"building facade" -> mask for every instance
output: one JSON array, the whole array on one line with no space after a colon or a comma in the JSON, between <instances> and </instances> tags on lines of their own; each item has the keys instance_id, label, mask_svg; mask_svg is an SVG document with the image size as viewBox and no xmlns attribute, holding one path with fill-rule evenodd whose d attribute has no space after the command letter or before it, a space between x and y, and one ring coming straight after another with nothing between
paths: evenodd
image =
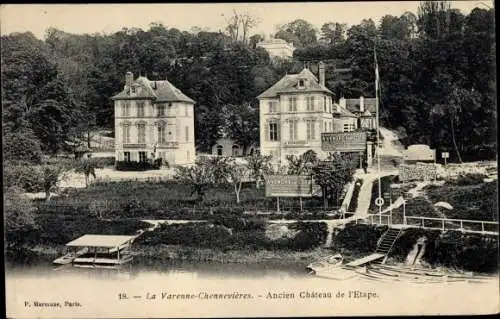
<instances>
[{"instance_id":1,"label":"building facade","mask_svg":"<svg viewBox=\"0 0 500 319\"><path fill-rule=\"evenodd\" d=\"M260 151L262 155L271 155L273 163L286 163L286 155L299 155L311 149L321 157L327 155L321 149L321 132L333 132L334 128L332 109L333 105L332 100L333 93L325 87L325 72L324 64L320 62L319 71L319 79L307 68L303 69L300 73L287 75L264 92L258 96L260 107Z\"/></svg>"},{"instance_id":2,"label":"building facade","mask_svg":"<svg viewBox=\"0 0 500 319\"><path fill-rule=\"evenodd\" d=\"M194 112L194 101L185 95L167 80L157 81L150 80L145 77L139 77L134 80L132 72L127 72L123 91L112 97L114 101L115 136L115 157L117 161L144 161L161 158L163 162L167 162L170 165L182 165L195 163Z\"/></svg>"},{"instance_id":3,"label":"building facade","mask_svg":"<svg viewBox=\"0 0 500 319\"><path fill-rule=\"evenodd\" d=\"M275 57L285 59L290 59L293 57L293 53L295 49L293 44L289 43L284 40L280 39L270 39L257 43L257 47L264 48L268 53L271 58Z\"/></svg>"},{"instance_id":4,"label":"building facade","mask_svg":"<svg viewBox=\"0 0 500 319\"><path fill-rule=\"evenodd\" d=\"M360 95L359 99L350 99L340 98L339 103L340 107L347 110L352 114L356 116L357 120L357 127L365 129L376 129L376 98L366 98Z\"/></svg>"},{"instance_id":5,"label":"building facade","mask_svg":"<svg viewBox=\"0 0 500 319\"><path fill-rule=\"evenodd\" d=\"M232 157L251 156L259 152L257 145L253 145L249 146L243 155L243 148L235 142L235 141L228 137L222 137L216 141L216 144L212 148L211 153L212 155L221 156Z\"/></svg>"}]
</instances>

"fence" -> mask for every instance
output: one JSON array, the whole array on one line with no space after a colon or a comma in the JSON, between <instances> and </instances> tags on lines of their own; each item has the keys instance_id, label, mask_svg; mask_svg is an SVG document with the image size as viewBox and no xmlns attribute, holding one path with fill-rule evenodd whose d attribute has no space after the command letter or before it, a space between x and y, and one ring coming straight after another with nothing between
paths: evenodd
<instances>
[{"instance_id":1,"label":"fence","mask_svg":"<svg viewBox=\"0 0 500 319\"><path fill-rule=\"evenodd\" d=\"M450 230L454 230L473 233L491 233L498 234L498 227L499 223L494 221L470 220L426 217L416 216L406 216L403 221L403 224L393 224L391 215L386 214L371 214L364 218L355 221L357 223L365 221L370 224L387 225L402 225L407 227L418 228L433 229L445 231Z\"/></svg>"}]
</instances>

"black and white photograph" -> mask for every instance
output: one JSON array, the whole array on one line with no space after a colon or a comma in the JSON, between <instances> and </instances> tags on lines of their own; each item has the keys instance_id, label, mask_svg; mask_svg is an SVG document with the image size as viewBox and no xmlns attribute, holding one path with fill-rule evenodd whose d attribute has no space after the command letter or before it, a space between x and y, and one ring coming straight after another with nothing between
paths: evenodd
<instances>
[{"instance_id":1,"label":"black and white photograph","mask_svg":"<svg viewBox=\"0 0 500 319\"><path fill-rule=\"evenodd\" d=\"M500 313L495 2L473 1L409 1L90 4L5 4L0 6L4 248L6 318L161 318L419 315L463 315Z\"/></svg>"}]
</instances>

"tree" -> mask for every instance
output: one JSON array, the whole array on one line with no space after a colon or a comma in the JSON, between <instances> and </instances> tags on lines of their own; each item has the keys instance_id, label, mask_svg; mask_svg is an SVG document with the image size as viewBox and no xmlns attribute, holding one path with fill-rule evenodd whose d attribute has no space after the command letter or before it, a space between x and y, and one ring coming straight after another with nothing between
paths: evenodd
<instances>
[{"instance_id":1,"label":"tree","mask_svg":"<svg viewBox=\"0 0 500 319\"><path fill-rule=\"evenodd\" d=\"M314 182L320 186L322 190L324 201L324 208L328 209L328 199L336 200L338 203L341 192L347 183L352 181L357 164L350 154L336 154L330 153L326 161L318 162L317 165L312 168Z\"/></svg>"},{"instance_id":2,"label":"tree","mask_svg":"<svg viewBox=\"0 0 500 319\"><path fill-rule=\"evenodd\" d=\"M321 30L321 39L328 41L331 46L335 46L345 41L345 35L347 28L347 24L343 23L337 23L329 22L322 25Z\"/></svg>"},{"instance_id":3,"label":"tree","mask_svg":"<svg viewBox=\"0 0 500 319\"><path fill-rule=\"evenodd\" d=\"M235 193L236 197L236 203L240 204L240 194L242 186L243 181L248 175L248 168L241 164L236 163L235 163L234 159L227 164L227 180L234 188Z\"/></svg>"},{"instance_id":4,"label":"tree","mask_svg":"<svg viewBox=\"0 0 500 319\"><path fill-rule=\"evenodd\" d=\"M65 176L66 171L67 172L72 168L65 164L44 164L38 167L38 169L40 172L40 176L44 191L46 195L45 200L49 201L51 197L51 191L57 190L59 181L67 176Z\"/></svg>"},{"instance_id":5,"label":"tree","mask_svg":"<svg viewBox=\"0 0 500 319\"><path fill-rule=\"evenodd\" d=\"M256 183L256 188L258 189L265 178L265 174L266 175L272 172L271 159L272 157L269 155L264 155L254 154L254 155L247 157L247 162L246 166L250 172L250 177L254 179Z\"/></svg>"},{"instance_id":6,"label":"tree","mask_svg":"<svg viewBox=\"0 0 500 319\"><path fill-rule=\"evenodd\" d=\"M275 35L275 38L279 38L292 43L297 46L308 46L317 43L317 31L312 24L302 19L298 19L293 21L279 27Z\"/></svg>"},{"instance_id":7,"label":"tree","mask_svg":"<svg viewBox=\"0 0 500 319\"><path fill-rule=\"evenodd\" d=\"M4 209L5 243L6 248L10 250L20 250L32 243L33 238L30 236L37 227L35 219L35 211L36 209L32 201L22 194L23 190L13 187L4 190Z\"/></svg>"},{"instance_id":8,"label":"tree","mask_svg":"<svg viewBox=\"0 0 500 319\"><path fill-rule=\"evenodd\" d=\"M89 180L90 176L94 176L94 180L96 178L96 174L95 171L96 165L94 161L90 159L81 159L76 166L75 171L78 173L83 173L85 177L85 184L87 188L89 185Z\"/></svg>"},{"instance_id":9,"label":"tree","mask_svg":"<svg viewBox=\"0 0 500 319\"><path fill-rule=\"evenodd\" d=\"M180 183L188 185L192 188L191 196L196 193L197 199L200 203L203 199L207 190L226 181L228 164L229 159L220 157L215 157L213 158L198 158L193 166L183 166L176 168L175 179Z\"/></svg>"},{"instance_id":10,"label":"tree","mask_svg":"<svg viewBox=\"0 0 500 319\"><path fill-rule=\"evenodd\" d=\"M226 29L232 42L242 41L246 45L248 40L248 35L251 29L257 26L259 22L258 19L252 16L247 12L239 13L235 10L233 10L233 14L229 17L225 19L227 24ZM241 35L241 40L239 39Z\"/></svg>"},{"instance_id":11,"label":"tree","mask_svg":"<svg viewBox=\"0 0 500 319\"><path fill-rule=\"evenodd\" d=\"M18 130L18 131L5 134L3 138L4 142L3 145L3 149L4 161L21 161L28 162L34 164L40 164L42 156L42 153L39 140L33 133L31 130L28 129Z\"/></svg>"},{"instance_id":12,"label":"tree","mask_svg":"<svg viewBox=\"0 0 500 319\"><path fill-rule=\"evenodd\" d=\"M229 137L242 147L243 154L246 154L247 149L253 144L258 142L260 133L259 126L259 117L258 110L249 103L243 103L241 106L229 105L223 108L223 113L225 117L225 130Z\"/></svg>"},{"instance_id":13,"label":"tree","mask_svg":"<svg viewBox=\"0 0 500 319\"><path fill-rule=\"evenodd\" d=\"M251 48L256 48L256 45L261 42L264 41L264 37L262 35L258 34L253 34L249 39L249 44Z\"/></svg>"}]
</instances>

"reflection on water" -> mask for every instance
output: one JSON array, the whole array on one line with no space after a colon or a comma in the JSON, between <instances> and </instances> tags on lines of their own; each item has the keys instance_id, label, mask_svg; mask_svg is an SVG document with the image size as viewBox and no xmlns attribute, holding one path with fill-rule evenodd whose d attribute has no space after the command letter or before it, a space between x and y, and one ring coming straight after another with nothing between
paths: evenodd
<instances>
[{"instance_id":1,"label":"reflection on water","mask_svg":"<svg viewBox=\"0 0 500 319\"><path fill-rule=\"evenodd\" d=\"M70 266L54 270L52 264L48 262L24 267L6 266L7 311L13 317L57 317L61 318L76 317L192 317L213 316L218 317L233 316L310 316L396 314L446 314L491 313L498 312L498 279L484 284L472 284L461 282L416 285L403 282L376 282L357 277L343 281L321 278L308 275L302 263L278 264L270 262L247 265L236 264L172 262L163 265L147 266L133 264L121 270L75 268ZM161 299L163 294L191 294L202 296L221 294L245 294L252 297L247 300L218 300L198 298L194 300L173 300ZM82 308L40 309L26 308L25 302L35 300L43 302L64 301L76 301L82 304ZM119 295L123 293L132 296L142 296L138 299L120 300ZM328 298L305 298L301 297L319 294L332 296ZM268 298L269 294L280 296L293 296L293 298ZM377 296L370 299L362 297L368 293ZM156 300L146 298L156 294ZM468 302L456 302L464 299Z\"/></svg>"}]
</instances>

